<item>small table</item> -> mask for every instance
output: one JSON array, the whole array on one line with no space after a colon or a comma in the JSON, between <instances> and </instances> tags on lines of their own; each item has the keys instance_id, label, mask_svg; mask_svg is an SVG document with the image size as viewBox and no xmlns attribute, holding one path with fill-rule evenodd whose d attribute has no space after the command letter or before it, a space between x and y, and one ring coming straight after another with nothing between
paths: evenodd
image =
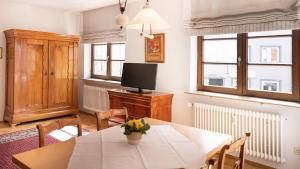
<instances>
[{"instance_id":1,"label":"small table","mask_svg":"<svg viewBox=\"0 0 300 169\"><path fill-rule=\"evenodd\" d=\"M17 165L23 169L66 169L73 151L75 143L75 139L74 138L67 141L32 150L27 152L21 153L13 156L13 162ZM201 147L202 153L206 154L206 159L210 158L216 153L226 144L231 143L232 137L228 135L212 132L191 127L186 126L162 121L148 118L145 118L145 121L151 125L170 125L176 130L182 134L186 137L191 141Z\"/></svg>"}]
</instances>

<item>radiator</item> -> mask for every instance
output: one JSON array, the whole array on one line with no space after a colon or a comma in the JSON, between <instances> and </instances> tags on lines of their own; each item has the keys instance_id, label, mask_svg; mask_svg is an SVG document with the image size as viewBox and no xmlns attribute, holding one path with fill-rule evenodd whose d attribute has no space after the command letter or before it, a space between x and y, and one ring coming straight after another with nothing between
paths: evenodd
<instances>
[{"instance_id":1,"label":"radiator","mask_svg":"<svg viewBox=\"0 0 300 169\"><path fill-rule=\"evenodd\" d=\"M109 109L109 100L107 91L108 89L96 87L84 85L83 98L83 108L90 111L98 112L105 111Z\"/></svg>"},{"instance_id":2,"label":"radiator","mask_svg":"<svg viewBox=\"0 0 300 169\"><path fill-rule=\"evenodd\" d=\"M283 143L283 138L281 134L282 120L281 116L278 114L267 113L261 112L257 112L249 110L238 109L205 104L195 103L194 106L194 123L195 127L203 129L222 133L232 135L235 140L243 136L245 132L251 132L251 136L249 140L246 145L246 154L254 157L275 162L284 162L282 147Z\"/></svg>"}]
</instances>

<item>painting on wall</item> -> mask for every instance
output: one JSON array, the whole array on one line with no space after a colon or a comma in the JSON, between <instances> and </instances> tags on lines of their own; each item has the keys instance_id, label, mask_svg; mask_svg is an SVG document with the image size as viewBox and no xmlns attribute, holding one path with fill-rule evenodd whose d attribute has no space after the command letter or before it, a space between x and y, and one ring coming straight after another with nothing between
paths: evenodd
<instances>
[{"instance_id":1,"label":"painting on wall","mask_svg":"<svg viewBox=\"0 0 300 169\"><path fill-rule=\"evenodd\" d=\"M157 63L164 63L165 61L165 34L154 34L154 39L151 39L145 38L145 60L146 62Z\"/></svg>"}]
</instances>

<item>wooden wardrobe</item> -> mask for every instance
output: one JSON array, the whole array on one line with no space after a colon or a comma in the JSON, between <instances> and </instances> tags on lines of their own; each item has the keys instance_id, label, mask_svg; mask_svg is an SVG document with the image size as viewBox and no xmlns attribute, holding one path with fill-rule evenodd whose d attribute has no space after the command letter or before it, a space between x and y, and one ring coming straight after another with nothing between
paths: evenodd
<instances>
[{"instance_id":1,"label":"wooden wardrobe","mask_svg":"<svg viewBox=\"0 0 300 169\"><path fill-rule=\"evenodd\" d=\"M7 42L7 62L6 97L6 105L4 119L9 122L12 126L24 122L48 118L78 113L77 102L77 68L78 46L79 36L69 36L52 33L13 29L5 31L5 34Z\"/></svg>"}]
</instances>

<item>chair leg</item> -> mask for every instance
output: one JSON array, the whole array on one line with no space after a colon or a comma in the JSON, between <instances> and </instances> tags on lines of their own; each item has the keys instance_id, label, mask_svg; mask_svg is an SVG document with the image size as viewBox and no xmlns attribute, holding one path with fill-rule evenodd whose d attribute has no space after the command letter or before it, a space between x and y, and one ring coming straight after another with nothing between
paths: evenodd
<instances>
[{"instance_id":1,"label":"chair leg","mask_svg":"<svg viewBox=\"0 0 300 169\"><path fill-rule=\"evenodd\" d=\"M80 124L77 125L78 132L78 136L82 136L82 125Z\"/></svg>"},{"instance_id":2,"label":"chair leg","mask_svg":"<svg viewBox=\"0 0 300 169\"><path fill-rule=\"evenodd\" d=\"M41 147L45 146L45 134L42 126L41 125L37 125L39 138L39 147Z\"/></svg>"}]
</instances>

